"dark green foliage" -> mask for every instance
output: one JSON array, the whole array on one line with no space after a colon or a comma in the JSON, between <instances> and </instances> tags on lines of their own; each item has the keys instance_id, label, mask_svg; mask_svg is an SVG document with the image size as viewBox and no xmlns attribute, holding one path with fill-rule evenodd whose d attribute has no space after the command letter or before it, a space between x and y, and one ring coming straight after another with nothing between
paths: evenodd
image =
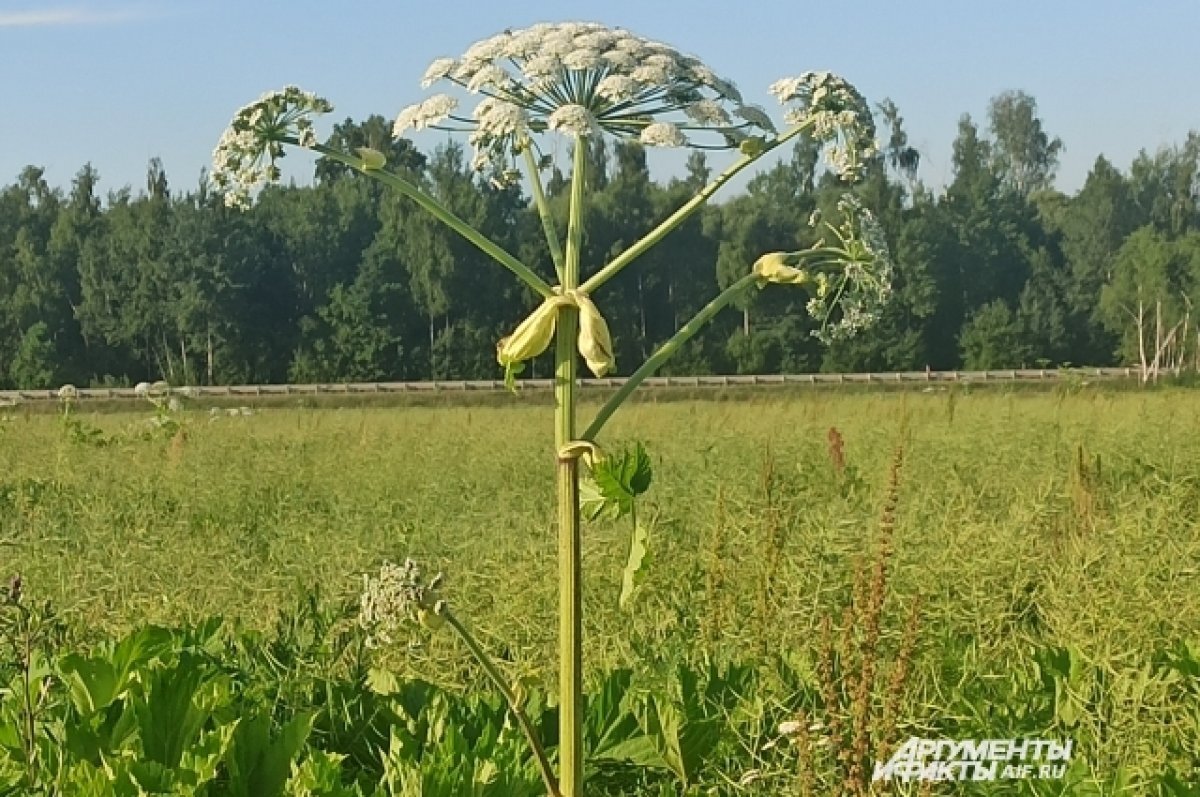
<instances>
[{"instance_id":1,"label":"dark green foliage","mask_svg":"<svg viewBox=\"0 0 1200 797\"><path fill-rule=\"evenodd\" d=\"M97 170L83 166L68 192L47 185L41 169L30 166L0 192L0 388L150 381L203 384L500 378L492 348L534 305L493 262L403 199L327 159L319 159L313 186L271 188L245 213L227 210L203 183L190 192L173 191L159 161L151 161L142 193L125 189L97 197ZM675 374L874 370L1116 363L1137 359L1136 335L1129 310L1138 289L1163 301L1167 328L1183 319L1196 283L1192 238L1200 233L1200 137L1193 133L1182 145L1139 156L1126 174L1099 157L1082 190L1070 198L1050 188L1062 143L1044 130L1032 96L1010 91L992 99L985 131L964 115L953 149L953 180L937 195L916 179L920 155L908 142L899 108L887 100L878 109L887 137L857 191L882 220L896 261L896 296L875 329L824 350L814 344L802 294L786 291L752 292L664 369ZM764 251L794 249L816 241L809 214L831 208L842 188L822 172L812 146L802 140L790 158L755 175L744 192L695 215L595 297L611 327L620 373L628 373L724 286L739 278ZM498 189L470 173L463 148L450 144L428 155L392 138L385 119L335 124L330 146L374 148L468 221L549 279L554 275L536 214L518 188ZM586 213L585 276L642 237L724 167L694 152L683 179L655 183L640 145L595 143L588 154L594 179ZM565 229L565 178L555 171L544 176L553 214ZM1147 276L1148 261L1169 250L1170 274ZM549 360L531 363L524 376L546 377ZM1195 341L1173 347L1172 363L1190 352Z\"/></svg>"}]
</instances>

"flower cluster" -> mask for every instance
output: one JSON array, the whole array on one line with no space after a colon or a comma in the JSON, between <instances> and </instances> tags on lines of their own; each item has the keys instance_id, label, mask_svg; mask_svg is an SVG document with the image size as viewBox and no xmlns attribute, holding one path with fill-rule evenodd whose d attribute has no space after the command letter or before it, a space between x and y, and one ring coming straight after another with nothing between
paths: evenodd
<instances>
[{"instance_id":1,"label":"flower cluster","mask_svg":"<svg viewBox=\"0 0 1200 797\"><path fill-rule=\"evenodd\" d=\"M893 291L894 267L884 233L874 216L854 195L846 194L837 204L843 220L840 225L826 224L826 228L836 237L839 244L831 249L838 268L828 271L818 271L815 275L815 292L806 305L807 312L821 324L812 334L826 343L848 338L877 322L882 310L891 299ZM810 219L814 227L819 219Z\"/></svg>"},{"instance_id":2,"label":"flower cluster","mask_svg":"<svg viewBox=\"0 0 1200 797\"><path fill-rule=\"evenodd\" d=\"M476 151L474 168L507 171L512 156L531 143L533 135L551 130L576 137L606 133L650 146L730 148L758 132L775 132L772 122L761 109L744 105L737 88L694 57L687 56L662 43L641 38L625 30L592 23L547 23L516 31L508 31L473 44L461 58L439 58L427 70L422 85L426 87L443 80L483 98L469 115L456 115L458 99L442 93L401 111L394 126L394 135L429 128L470 131L470 141ZM713 144L697 140L706 133Z\"/></svg>"},{"instance_id":3,"label":"flower cluster","mask_svg":"<svg viewBox=\"0 0 1200 797\"><path fill-rule=\"evenodd\" d=\"M769 90L787 109L784 120L790 125L811 124L813 139L828 145L827 154L831 166L836 173L848 181L853 181L865 165L877 152L874 123L867 102L855 87L837 75L827 72L808 72L796 77L776 81Z\"/></svg>"},{"instance_id":4,"label":"flower cluster","mask_svg":"<svg viewBox=\"0 0 1200 797\"><path fill-rule=\"evenodd\" d=\"M407 559L402 566L387 562L382 565L377 579L364 575L363 589L360 598L359 625L368 632L370 644L391 643L394 631L414 621L427 624L445 610L445 602L436 597L443 578L440 573L426 584L419 567L412 559Z\"/></svg>"},{"instance_id":5,"label":"flower cluster","mask_svg":"<svg viewBox=\"0 0 1200 797\"><path fill-rule=\"evenodd\" d=\"M258 187L279 180L280 171L275 162L284 156L283 143L290 141L304 147L310 147L317 144L310 117L332 111L333 107L327 100L293 86L289 86L280 91L269 92L256 101L239 110L222 136L213 154L212 182L224 193L226 204L232 207L248 208L252 191Z\"/></svg>"}]
</instances>

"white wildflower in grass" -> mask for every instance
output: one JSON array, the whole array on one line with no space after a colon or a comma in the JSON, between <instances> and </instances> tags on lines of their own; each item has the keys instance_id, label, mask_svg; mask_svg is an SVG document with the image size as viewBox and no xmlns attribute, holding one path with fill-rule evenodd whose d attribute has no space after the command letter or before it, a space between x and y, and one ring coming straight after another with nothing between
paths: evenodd
<instances>
[{"instance_id":1,"label":"white wildflower in grass","mask_svg":"<svg viewBox=\"0 0 1200 797\"><path fill-rule=\"evenodd\" d=\"M312 116L332 112L332 105L326 100L292 85L280 91L269 92L256 101L239 110L222 136L213 154L212 182L224 195L226 204L232 207L249 207L251 194L256 188L279 179L281 173L276 163L284 154L283 145L288 142L309 148L317 143L312 127Z\"/></svg>"},{"instance_id":2,"label":"white wildflower in grass","mask_svg":"<svg viewBox=\"0 0 1200 797\"><path fill-rule=\"evenodd\" d=\"M762 111L739 113L742 98L731 82L720 78L696 58L686 56L667 45L640 37L628 31L591 23L554 23L506 32L473 44L460 59L439 58L428 69L421 84L426 87L443 80L484 97L472 114L455 115L449 108L440 119L415 105L402 111L393 129L397 136L424 127L472 131L476 168L506 172L511 159L526 146L536 145L536 135L550 131L572 136L606 134L655 146L733 149L748 136L774 132L774 126ZM514 107L523 113L521 126L493 122L493 114L512 116Z\"/></svg>"},{"instance_id":3,"label":"white wildflower in grass","mask_svg":"<svg viewBox=\"0 0 1200 797\"><path fill-rule=\"evenodd\" d=\"M837 243L829 248L831 259L840 267L817 273L815 281L815 289L805 309L820 325L813 335L826 343L849 338L877 322L883 309L891 299L893 291L894 266L883 231L872 213L855 196L847 194L837 204L843 220L840 225L826 224L826 229L837 239Z\"/></svg>"},{"instance_id":4,"label":"white wildflower in grass","mask_svg":"<svg viewBox=\"0 0 1200 797\"><path fill-rule=\"evenodd\" d=\"M790 125L810 124L812 137L827 146L827 158L834 171L849 182L855 180L862 169L877 152L874 123L867 102L853 86L842 78L829 72L807 72L799 76L782 79L772 84L769 90L787 109L784 120Z\"/></svg>"},{"instance_id":5,"label":"white wildflower in grass","mask_svg":"<svg viewBox=\"0 0 1200 797\"><path fill-rule=\"evenodd\" d=\"M359 603L358 624L365 630L372 645L393 642L392 634L414 622L429 622L430 612L440 613L445 604L436 596L442 580L440 573L426 584L419 566L411 559L407 559L402 566L385 561L375 579L364 574Z\"/></svg>"},{"instance_id":6,"label":"white wildflower in grass","mask_svg":"<svg viewBox=\"0 0 1200 797\"><path fill-rule=\"evenodd\" d=\"M57 398L65 400L73 400L78 398L78 390L73 384L64 384L57 392Z\"/></svg>"}]
</instances>

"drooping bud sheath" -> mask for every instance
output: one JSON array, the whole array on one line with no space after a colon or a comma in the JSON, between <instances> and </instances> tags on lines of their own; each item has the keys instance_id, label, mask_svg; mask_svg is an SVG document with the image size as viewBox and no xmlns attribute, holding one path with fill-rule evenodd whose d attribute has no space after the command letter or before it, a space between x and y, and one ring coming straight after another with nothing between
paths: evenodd
<instances>
[{"instance_id":1,"label":"drooping bud sheath","mask_svg":"<svg viewBox=\"0 0 1200 797\"><path fill-rule=\"evenodd\" d=\"M497 359L500 364L507 367L533 358L541 354L549 347L554 334L557 312L560 307L572 304L571 300L563 296L552 296L547 299L518 325L512 334L500 341L497 347Z\"/></svg>"},{"instance_id":2,"label":"drooping bud sheath","mask_svg":"<svg viewBox=\"0 0 1200 797\"><path fill-rule=\"evenodd\" d=\"M578 348L589 368L596 377L602 377L615 367L615 359L611 337L607 324L590 298L584 294L572 291L571 296L579 310L579 325Z\"/></svg>"},{"instance_id":3,"label":"drooping bud sheath","mask_svg":"<svg viewBox=\"0 0 1200 797\"><path fill-rule=\"evenodd\" d=\"M774 252L765 254L756 261L753 266L753 274L759 278L760 282L770 282L780 284L791 284L804 285L812 280L811 274L807 271L796 267L803 261L801 253Z\"/></svg>"}]
</instances>

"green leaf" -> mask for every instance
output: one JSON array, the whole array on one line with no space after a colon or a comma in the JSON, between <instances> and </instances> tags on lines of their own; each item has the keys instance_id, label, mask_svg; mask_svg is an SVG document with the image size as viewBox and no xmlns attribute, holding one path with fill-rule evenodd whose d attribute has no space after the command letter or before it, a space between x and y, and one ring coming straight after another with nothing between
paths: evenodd
<instances>
[{"instance_id":1,"label":"green leaf","mask_svg":"<svg viewBox=\"0 0 1200 797\"><path fill-rule=\"evenodd\" d=\"M643 574L645 568L649 563L649 552L648 547L649 533L641 521L634 523L627 562L623 572L622 587L619 600L619 606L624 610L644 580Z\"/></svg>"},{"instance_id":2,"label":"green leaf","mask_svg":"<svg viewBox=\"0 0 1200 797\"><path fill-rule=\"evenodd\" d=\"M590 476L581 481L581 511L590 521L601 517L613 520L630 513L633 509L636 497L647 492L652 480L652 463L642 443L637 443L633 448L611 454L592 463Z\"/></svg>"},{"instance_id":3,"label":"green leaf","mask_svg":"<svg viewBox=\"0 0 1200 797\"><path fill-rule=\"evenodd\" d=\"M198 655L185 651L173 667L158 670L148 679L146 699L134 705L139 733L146 759L173 769L179 765L183 751L193 744L210 714L210 707L221 687L215 682L217 676Z\"/></svg>"},{"instance_id":4,"label":"green leaf","mask_svg":"<svg viewBox=\"0 0 1200 797\"><path fill-rule=\"evenodd\" d=\"M579 492L580 511L583 517L589 521L594 521L602 517L609 519L614 519L619 515L619 511L616 504L608 499L601 491L594 479L588 475L580 479Z\"/></svg>"},{"instance_id":5,"label":"green leaf","mask_svg":"<svg viewBox=\"0 0 1200 797\"><path fill-rule=\"evenodd\" d=\"M643 444L639 441L632 452L627 452L623 464L622 483L634 497L645 493L649 489L652 479L652 463Z\"/></svg>"},{"instance_id":6,"label":"green leaf","mask_svg":"<svg viewBox=\"0 0 1200 797\"><path fill-rule=\"evenodd\" d=\"M229 775L228 792L231 797L276 797L282 794L291 773L292 764L303 748L312 728L315 712L304 712L297 715L283 728L275 739L270 738L271 722L269 714L263 713L241 723L234 734L226 760Z\"/></svg>"},{"instance_id":7,"label":"green leaf","mask_svg":"<svg viewBox=\"0 0 1200 797\"><path fill-rule=\"evenodd\" d=\"M68 654L59 660L59 670L62 678L67 687L72 704L81 715L87 716L110 705L117 696L119 684L117 674L112 664L101 658L86 659L76 654Z\"/></svg>"},{"instance_id":8,"label":"green leaf","mask_svg":"<svg viewBox=\"0 0 1200 797\"><path fill-rule=\"evenodd\" d=\"M584 716L584 728L585 738L590 748L590 755L595 758L610 758L609 753L616 746L642 736L635 718L625 708L625 700L632 682L632 671L628 669L618 669L609 673L601 684L587 695Z\"/></svg>"}]
</instances>

